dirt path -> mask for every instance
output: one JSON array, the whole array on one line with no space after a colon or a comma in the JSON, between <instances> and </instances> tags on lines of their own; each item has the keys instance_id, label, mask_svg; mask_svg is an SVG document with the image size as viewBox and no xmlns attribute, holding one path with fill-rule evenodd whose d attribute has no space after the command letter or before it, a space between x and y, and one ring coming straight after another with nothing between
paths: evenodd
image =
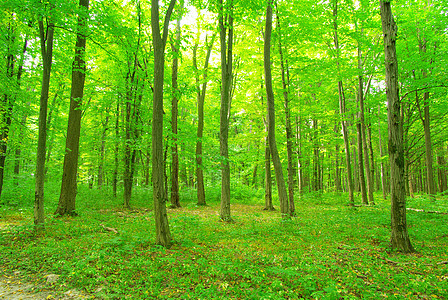
<instances>
[{"instance_id":1,"label":"dirt path","mask_svg":"<svg viewBox=\"0 0 448 300\"><path fill-rule=\"evenodd\" d=\"M17 277L10 278L1 276L0 279L0 300L25 300L58 299L62 300L77 299L92 299L93 297L84 294L76 290L70 290L62 294L51 289L43 286L37 286L33 284L29 283L23 282Z\"/></svg>"}]
</instances>

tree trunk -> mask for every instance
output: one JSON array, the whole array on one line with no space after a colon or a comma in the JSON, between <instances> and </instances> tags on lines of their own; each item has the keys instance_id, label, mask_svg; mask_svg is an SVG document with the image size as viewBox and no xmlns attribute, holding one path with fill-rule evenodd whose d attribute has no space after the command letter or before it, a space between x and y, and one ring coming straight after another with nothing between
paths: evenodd
<instances>
[{"instance_id":1,"label":"tree trunk","mask_svg":"<svg viewBox=\"0 0 448 300\"><path fill-rule=\"evenodd\" d=\"M362 198L362 204L364 205L368 205L368 201L366 187L364 169L363 149L363 145L361 128L362 126L360 120L358 121L356 125L357 129L357 136L358 164L358 168L359 182Z\"/></svg>"},{"instance_id":2,"label":"tree trunk","mask_svg":"<svg viewBox=\"0 0 448 300\"><path fill-rule=\"evenodd\" d=\"M19 134L19 141L17 147L15 151L15 157L14 174L15 184L18 185L19 183L20 166L21 158L21 149L23 137L23 133L21 131ZM25 36L24 44L23 46L22 55L20 59L17 75L17 87L20 87L21 82L21 78L23 71L23 66L25 57L24 57L27 50L28 42L28 38L29 37ZM25 128L26 124L27 116L27 114L24 114L20 123L21 128ZM31 103L26 104L29 106L30 104ZM1 192L0 190L0 194L1 196Z\"/></svg>"},{"instance_id":3,"label":"tree trunk","mask_svg":"<svg viewBox=\"0 0 448 300\"><path fill-rule=\"evenodd\" d=\"M58 206L55 214L60 216L67 215L76 215L75 204L77 189L77 174L78 166L79 146L82 112L82 100L84 91L85 75L86 67L84 59L85 55L87 23L88 17L89 0L79 0L79 8L86 11L78 16L77 39L75 47L75 56L72 68L72 73L70 107L66 141L61 190Z\"/></svg>"},{"instance_id":4,"label":"tree trunk","mask_svg":"<svg viewBox=\"0 0 448 300\"><path fill-rule=\"evenodd\" d=\"M383 199L386 200L387 196L387 192L386 177L384 163L383 159L384 153L383 155L382 138L381 130L380 113L380 104L378 104L378 125L379 143L378 145L380 153L381 178L381 182Z\"/></svg>"},{"instance_id":5,"label":"tree trunk","mask_svg":"<svg viewBox=\"0 0 448 300\"><path fill-rule=\"evenodd\" d=\"M364 103L364 95L363 91L364 87L363 84L362 67L362 53L360 44L358 44L358 73L359 71L358 80L358 99L360 107L360 114L359 118L360 122L360 130L362 143L362 148L359 149L359 152L363 152L364 163L365 171L365 177L367 186L365 187L368 198L365 203L363 197L363 204L369 204L374 205L373 191L374 191L373 183L373 179L370 168L369 156L367 139L366 134L365 110ZM364 169L359 171L364 172ZM362 29L361 32L362 35Z\"/></svg>"},{"instance_id":6,"label":"tree trunk","mask_svg":"<svg viewBox=\"0 0 448 300\"><path fill-rule=\"evenodd\" d=\"M340 74L339 49L338 34L337 11L337 0L335 0L333 11L334 23L334 43L336 50L336 54L338 73L339 80L338 81L339 105L339 112L342 118L341 122L342 128L346 158L347 180L348 189L349 197L349 205L354 205L354 188L352 172L351 168L350 147L349 137L347 130L346 117L345 98L342 80L340 78Z\"/></svg>"},{"instance_id":7,"label":"tree trunk","mask_svg":"<svg viewBox=\"0 0 448 300\"><path fill-rule=\"evenodd\" d=\"M228 151L228 139L229 129L230 109L231 93L232 75L233 69L232 65L233 55L233 0L228 0L228 7L224 8L223 0L220 0L219 24L220 32L221 64L221 97L220 120L220 145L221 167L221 196L220 219L226 222L232 222L230 211L230 165ZM224 23L226 19L228 23Z\"/></svg>"},{"instance_id":8,"label":"tree trunk","mask_svg":"<svg viewBox=\"0 0 448 300\"><path fill-rule=\"evenodd\" d=\"M20 170L22 157L21 158L22 143L23 138L24 140L23 133L23 132L19 132L19 139L18 144L15 150L15 156L14 173L15 185L19 185ZM25 113L22 117L22 119L20 123L21 128L23 128L26 126L27 114ZM27 104L30 105L30 103Z\"/></svg>"},{"instance_id":9,"label":"tree trunk","mask_svg":"<svg viewBox=\"0 0 448 300\"><path fill-rule=\"evenodd\" d=\"M320 160L319 141L318 143L319 135L319 131L318 122L317 118L316 118L312 120L313 124L313 133L312 137L313 145L313 191L319 191L320 189Z\"/></svg>"},{"instance_id":10,"label":"tree trunk","mask_svg":"<svg viewBox=\"0 0 448 300\"><path fill-rule=\"evenodd\" d=\"M178 68L180 51L181 27L181 22L182 12L183 8L181 7L179 12L179 16L177 20L176 29L176 38L175 42L171 44L172 48L173 55L172 70L172 94L171 117L171 122L173 141L171 147L172 166L171 175L171 208L176 208L181 207L179 199L179 160L177 140L178 128L178 104L179 98L181 94L178 88Z\"/></svg>"},{"instance_id":11,"label":"tree trunk","mask_svg":"<svg viewBox=\"0 0 448 300\"><path fill-rule=\"evenodd\" d=\"M106 114L107 114L104 122L102 121L101 120L102 126L101 142L100 149L100 159L98 167L98 188L101 189L103 185L104 177L104 165L105 153L106 135L109 128L108 129L109 113L109 109L106 109Z\"/></svg>"},{"instance_id":12,"label":"tree trunk","mask_svg":"<svg viewBox=\"0 0 448 300\"><path fill-rule=\"evenodd\" d=\"M206 205L205 194L204 180L203 159L203 146L202 142L204 127L204 106L207 84L207 76L209 61L210 61L211 51L216 38L216 32L212 38L210 44L207 44L207 36L206 39L207 48L202 77L202 89L201 87L201 83L199 71L197 64L197 52L199 36L199 25L198 27L198 34L197 38L196 43L193 50L193 66L195 71L197 96L198 114L197 143L196 141L196 169L197 189L197 193L198 205Z\"/></svg>"},{"instance_id":13,"label":"tree trunk","mask_svg":"<svg viewBox=\"0 0 448 300\"><path fill-rule=\"evenodd\" d=\"M171 247L172 240L168 220L166 208L167 197L164 186L164 172L163 149L163 93L165 48L168 35L168 28L169 22L176 0L171 0L165 16L163 27L163 35L160 31L159 18L159 4L158 0L151 0L151 23L154 52L154 70L153 105L152 138L152 146L153 194L156 236L156 243L167 248Z\"/></svg>"},{"instance_id":14,"label":"tree trunk","mask_svg":"<svg viewBox=\"0 0 448 300\"><path fill-rule=\"evenodd\" d=\"M119 141L120 135L119 128L120 108L120 104L119 97L117 97L116 113L115 126L115 139L114 160L114 167L112 185L113 183L113 195L116 199L117 195L118 174L119 164L119 157L118 159L119 151Z\"/></svg>"},{"instance_id":15,"label":"tree trunk","mask_svg":"<svg viewBox=\"0 0 448 300\"><path fill-rule=\"evenodd\" d=\"M4 174L7 151L7 145L9 137L9 132L12 120L11 117L13 109L14 101L14 97L9 91L5 91L2 98L0 108L0 198L2 193L4 178ZM15 56L13 51L15 40L15 36L14 29L10 21L6 26L7 28L6 38L7 42L6 65L6 82L1 84L14 85L14 68ZM12 12L9 17L13 18L15 17Z\"/></svg>"},{"instance_id":16,"label":"tree trunk","mask_svg":"<svg viewBox=\"0 0 448 300\"><path fill-rule=\"evenodd\" d=\"M341 183L339 164L339 155L340 149L338 144L336 144L335 147L335 188L336 192L340 192L342 190ZM339 135L339 129L338 124L336 124L334 125L334 129L335 137L337 138Z\"/></svg>"},{"instance_id":17,"label":"tree trunk","mask_svg":"<svg viewBox=\"0 0 448 300\"><path fill-rule=\"evenodd\" d=\"M43 69L40 100L38 142L37 153L35 183L34 219L34 224L36 228L44 225L44 194L45 172L46 139L47 131L47 118L48 98L50 83L50 78L52 62L54 27L52 23L48 23L47 28L44 28L44 22L42 18L39 22L39 31L41 48L41 52L43 63Z\"/></svg>"},{"instance_id":18,"label":"tree trunk","mask_svg":"<svg viewBox=\"0 0 448 300\"><path fill-rule=\"evenodd\" d=\"M131 173L131 151L132 153L131 145L133 142L131 139L132 123L131 119L132 103L132 91L127 91L125 107L125 131L124 154L124 161L123 184L124 188L123 199L123 206L126 210L130 208L130 202L131 198L132 190L133 179ZM127 86L128 90L132 89L133 80L132 78L131 83L126 84L132 86Z\"/></svg>"},{"instance_id":19,"label":"tree trunk","mask_svg":"<svg viewBox=\"0 0 448 300\"><path fill-rule=\"evenodd\" d=\"M298 166L297 164L298 170L298 186L299 194L303 194L304 181L303 168L302 145L302 141L301 143L302 138L301 117L297 116L296 117L296 127L297 145L298 149L297 150L297 156Z\"/></svg>"},{"instance_id":20,"label":"tree trunk","mask_svg":"<svg viewBox=\"0 0 448 300\"><path fill-rule=\"evenodd\" d=\"M406 213L406 203L404 169L403 130L402 118L400 116L400 103L398 81L398 62L396 54L396 46L397 26L393 18L390 1L380 0L381 17L384 42L385 62L386 91L388 107L389 156L390 165L391 193L391 247L406 253L414 252L407 230Z\"/></svg>"},{"instance_id":21,"label":"tree trunk","mask_svg":"<svg viewBox=\"0 0 448 300\"><path fill-rule=\"evenodd\" d=\"M58 89L54 95L53 98L52 102L49 108L48 116L47 121L47 127L46 132L47 130L47 137L49 133L50 133L53 126L53 117L56 113L57 116L59 112L59 103L57 100L58 96L59 98L59 93L63 90L64 86L62 83L60 83ZM47 149L45 165L45 172L44 170L45 177L47 176L48 172L49 165L51 158L54 143L55 135L56 134L52 134L49 138L47 145Z\"/></svg>"},{"instance_id":22,"label":"tree trunk","mask_svg":"<svg viewBox=\"0 0 448 300\"><path fill-rule=\"evenodd\" d=\"M277 147L275 133L275 114L274 95L272 86L271 63L271 54L270 50L271 44L273 0L267 0L266 20L264 50L264 61L265 83L267 98L268 114L267 118L268 130L268 137L270 150L275 172L280 203L280 209L283 219L289 218L290 214L288 202L288 198L280 159Z\"/></svg>"},{"instance_id":23,"label":"tree trunk","mask_svg":"<svg viewBox=\"0 0 448 300\"><path fill-rule=\"evenodd\" d=\"M434 179L433 164L433 155L431 138L430 125L429 99L429 92L425 92L423 97L424 101L423 106L424 104L424 118L423 123L425 139L425 159L427 172L427 176L428 192L430 196L435 196L437 191Z\"/></svg>"},{"instance_id":24,"label":"tree trunk","mask_svg":"<svg viewBox=\"0 0 448 300\"><path fill-rule=\"evenodd\" d=\"M284 96L285 118L286 131L287 145L288 167L287 166L288 180L288 190L289 212L291 216L295 216L294 191L294 179L295 175L293 149L293 137L291 123L291 114L289 104L289 87L290 81L288 65L287 59L284 58L283 52L283 48L281 39L280 20L277 8L277 20L279 35L279 49L281 68L282 81L283 95ZM288 54L286 48L286 57Z\"/></svg>"},{"instance_id":25,"label":"tree trunk","mask_svg":"<svg viewBox=\"0 0 448 300\"><path fill-rule=\"evenodd\" d=\"M439 188L439 192L442 193L446 191L447 189L447 179L446 166L446 162L444 153L443 148L440 148L437 157L438 165L438 178L439 182L438 186Z\"/></svg>"}]
</instances>

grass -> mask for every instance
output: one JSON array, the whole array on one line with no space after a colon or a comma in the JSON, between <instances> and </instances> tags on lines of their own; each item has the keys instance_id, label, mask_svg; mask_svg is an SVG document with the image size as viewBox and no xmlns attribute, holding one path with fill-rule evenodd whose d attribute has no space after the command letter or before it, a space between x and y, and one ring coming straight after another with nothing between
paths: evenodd
<instances>
[{"instance_id":1,"label":"grass","mask_svg":"<svg viewBox=\"0 0 448 300\"><path fill-rule=\"evenodd\" d=\"M59 293L75 288L100 299L308 299L448 299L448 284L447 255L448 228L447 215L408 211L408 223L410 236L417 253L410 255L404 255L390 250L388 244L390 233L390 204L378 197L376 207L347 207L343 197L335 194L306 195L296 201L297 217L289 221L282 221L278 212L262 212L263 202L262 193L245 188L235 192L237 200L232 205L232 216L236 222L232 224L219 222L217 214L219 206L214 192L207 207L195 206L194 191L184 190L181 197L182 209L169 210L170 226L175 243L171 249L164 249L154 244L154 225L150 190L136 189L132 210L121 210L119 200L113 198L109 190L97 191L81 187L77 200L80 216L75 218L54 218L51 214L57 201L50 188L45 232L35 236L32 230L32 207L23 203L5 204L0 208L0 269L8 275L19 269L27 281L43 283L45 274L59 274L61 279L53 287ZM439 199L435 202L424 197L409 200L408 206L448 212L447 199ZM104 226L115 228L119 234L104 230Z\"/></svg>"}]
</instances>

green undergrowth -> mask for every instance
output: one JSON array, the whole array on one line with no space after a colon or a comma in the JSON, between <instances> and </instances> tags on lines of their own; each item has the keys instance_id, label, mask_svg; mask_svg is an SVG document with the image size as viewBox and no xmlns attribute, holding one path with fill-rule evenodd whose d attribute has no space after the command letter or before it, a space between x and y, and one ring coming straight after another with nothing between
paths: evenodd
<instances>
[{"instance_id":1,"label":"green undergrowth","mask_svg":"<svg viewBox=\"0 0 448 300\"><path fill-rule=\"evenodd\" d=\"M263 211L263 196L257 191L249 192L247 198L232 204L233 223L221 223L218 218L219 203L214 193L205 207L196 205L192 190L184 189L181 196L182 209L168 210L174 245L168 250L154 244L154 221L151 202L151 190L136 189L133 210L121 210L120 198L113 198L110 190L97 191L81 187L78 196L79 217L54 218L51 214L57 199L48 200L45 230L37 235L32 230L32 209L29 205L19 209L17 205L3 205L0 209L0 269L9 277L17 270L29 281L44 284L44 274L60 274L59 281L51 287L60 293L75 288L83 291L99 299L378 299L448 299L448 255L446 249L448 241L447 215L412 211L408 211L408 226L412 242L417 252L411 255L404 255L390 250L388 244L390 233L390 204L377 196L377 206L348 207L344 197L336 194L309 194L296 199L296 217L283 222L278 211L271 212ZM432 199L421 197L408 200L416 208L448 211L445 198ZM240 195L244 195L245 191L242 187Z\"/></svg>"}]
</instances>

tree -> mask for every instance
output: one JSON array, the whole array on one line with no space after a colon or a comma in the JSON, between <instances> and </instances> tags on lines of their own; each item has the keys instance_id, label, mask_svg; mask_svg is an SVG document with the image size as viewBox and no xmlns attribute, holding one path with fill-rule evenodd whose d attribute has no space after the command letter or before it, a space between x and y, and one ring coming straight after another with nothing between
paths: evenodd
<instances>
[{"instance_id":1,"label":"tree","mask_svg":"<svg viewBox=\"0 0 448 300\"><path fill-rule=\"evenodd\" d=\"M226 222L230 222L232 221L230 213L230 167L228 143L229 128L232 76L233 68L232 64L233 60L233 35L234 29L233 4L233 0L227 0L225 6L222 0L219 1L219 17L220 39L221 63L221 95L220 118L220 139L221 173L221 196L220 219Z\"/></svg>"},{"instance_id":2,"label":"tree","mask_svg":"<svg viewBox=\"0 0 448 300\"><path fill-rule=\"evenodd\" d=\"M267 0L265 33L264 56L265 83L268 109L267 121L268 125L268 137L270 150L277 182L278 193L280 202L280 210L283 218L285 219L289 217L289 213L288 198L283 173L282 166L278 152L275 134L275 112L274 95L272 85L271 62L270 48L271 44L273 0Z\"/></svg>"},{"instance_id":3,"label":"tree","mask_svg":"<svg viewBox=\"0 0 448 300\"><path fill-rule=\"evenodd\" d=\"M39 117L39 126L38 141L36 165L35 186L34 219L34 224L37 226L43 226L44 222L44 194L45 172L46 149L47 129L47 118L48 100L53 52L54 25L51 20L46 19L47 28L44 25L44 19L43 17L38 21L42 61L43 68L41 89Z\"/></svg>"},{"instance_id":4,"label":"tree","mask_svg":"<svg viewBox=\"0 0 448 300\"><path fill-rule=\"evenodd\" d=\"M295 165L293 153L293 136L291 123L290 94L290 76L288 62L287 58L288 56L288 50L285 46L285 55L283 54L282 35L280 23L280 19L279 14L277 8L277 18L279 41L279 48L281 71L283 94L284 98L285 116L286 131L287 147L288 165L287 169L288 177L288 190L289 212L291 216L295 216L294 193L294 180L295 174L294 165Z\"/></svg>"},{"instance_id":5,"label":"tree","mask_svg":"<svg viewBox=\"0 0 448 300\"><path fill-rule=\"evenodd\" d=\"M212 37L210 43L207 44L207 36L206 39L206 55L202 72L202 88L201 85L201 80L199 70L197 64L197 53L200 34L199 27L199 21L198 23L198 28L196 40L193 50L193 66L195 71L196 91L196 95L198 111L197 141L196 144L196 168L197 190L198 205L206 205L205 195L204 180L203 155L203 147L204 117L204 106L207 84L207 79L209 60L210 62L211 51L217 35L216 31Z\"/></svg>"},{"instance_id":6,"label":"tree","mask_svg":"<svg viewBox=\"0 0 448 300\"><path fill-rule=\"evenodd\" d=\"M401 115L398 80L398 62L396 52L396 40L398 28L393 17L391 8L391 4L389 0L380 0L381 18L382 24L385 60L386 93L388 105L388 122L389 144L389 156L391 179L391 248L400 250L405 253L410 253L414 251L407 231L406 212L406 203L404 165L403 132L403 121Z\"/></svg>"},{"instance_id":7,"label":"tree","mask_svg":"<svg viewBox=\"0 0 448 300\"><path fill-rule=\"evenodd\" d=\"M178 68L180 51L181 41L181 22L183 11L183 1L181 1L181 5L178 12L178 16L176 26L175 40L171 44L173 55L174 55L172 65L172 91L171 122L173 141L171 148L172 163L171 178L171 208L176 208L180 207L179 194L179 160L177 140L178 128L178 103L180 96L180 91L178 87Z\"/></svg>"},{"instance_id":8,"label":"tree","mask_svg":"<svg viewBox=\"0 0 448 300\"><path fill-rule=\"evenodd\" d=\"M156 234L156 243L164 247L169 248L172 242L171 237L166 209L167 197L164 186L164 171L163 148L163 92L164 74L165 50L168 34L168 28L170 19L176 0L171 0L168 7L163 24L163 34L160 30L159 19L159 4L158 0L151 0L151 23L154 52L154 74L153 97L152 143L153 196Z\"/></svg>"},{"instance_id":9,"label":"tree","mask_svg":"<svg viewBox=\"0 0 448 300\"><path fill-rule=\"evenodd\" d=\"M28 38L25 36L22 54L19 59L18 55L17 42L19 38L17 30L16 15L13 11L6 10L5 13L6 18L5 23L2 27L5 26L6 32L2 32L2 42L4 42L5 51L4 56L6 59L5 68L2 72L2 87L0 105L0 198L2 193L4 179L5 167L10 129L12 122L12 115L15 103L17 93L20 89L20 83L23 70L24 56L27 49ZM17 70L16 72L15 68L17 61L19 62Z\"/></svg>"},{"instance_id":10,"label":"tree","mask_svg":"<svg viewBox=\"0 0 448 300\"><path fill-rule=\"evenodd\" d=\"M343 135L345 149L346 159L346 165L348 186L349 198L349 205L354 205L354 186L352 176L351 166L350 149L349 138L347 128L346 114L345 95L342 81L340 72L339 51L338 26L338 7L337 0L334 1L333 11L334 23L333 22L334 30L334 43L336 52L336 56L338 72L338 83L339 105L339 112L341 116L342 133Z\"/></svg>"},{"instance_id":11,"label":"tree","mask_svg":"<svg viewBox=\"0 0 448 300\"><path fill-rule=\"evenodd\" d=\"M77 189L77 177L78 167L79 145L80 132L81 128L82 107L82 103L86 73L85 54L87 25L89 4L89 0L79 0L79 9L77 31L77 38L75 46L75 55L72 67L71 92L70 99L70 106L65 149L65 151L61 189L58 205L55 214L60 216L67 215L76 215L75 204Z\"/></svg>"}]
</instances>

